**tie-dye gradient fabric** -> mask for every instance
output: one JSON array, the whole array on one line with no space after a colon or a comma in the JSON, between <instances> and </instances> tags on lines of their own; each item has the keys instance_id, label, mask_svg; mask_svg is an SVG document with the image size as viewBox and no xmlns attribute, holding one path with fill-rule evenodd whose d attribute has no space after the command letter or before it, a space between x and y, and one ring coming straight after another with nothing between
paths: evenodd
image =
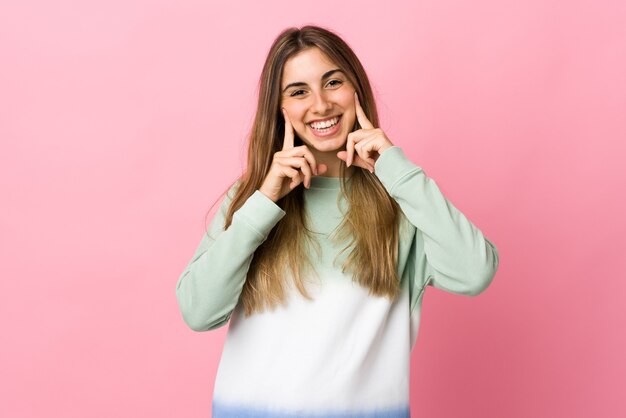
<instances>
[{"instance_id":1,"label":"tie-dye gradient fabric","mask_svg":"<svg viewBox=\"0 0 626 418\"><path fill-rule=\"evenodd\" d=\"M177 283L176 294L184 320L195 331L208 331L230 323L214 386L212 410L214 418L270 417L275 418L333 417L392 418L409 417L409 388L410 354L417 338L424 290L427 285L455 294L477 295L489 286L498 268L498 253L495 245L444 196L435 182L419 167L409 160L400 147L394 146L384 151L375 163L375 174L401 207L397 269L402 290L395 300L371 295L340 268L348 252L335 259L340 249L329 237L345 216L346 206L338 178L313 177L310 189L304 189L304 202L309 221L322 251L310 253L318 276L307 278L307 288L314 300L307 300L293 287L289 288L287 305L246 317L237 302L254 252L286 212L259 191L254 192L235 214L229 228L223 231L223 220L236 185L230 190Z\"/></svg>"}]
</instances>

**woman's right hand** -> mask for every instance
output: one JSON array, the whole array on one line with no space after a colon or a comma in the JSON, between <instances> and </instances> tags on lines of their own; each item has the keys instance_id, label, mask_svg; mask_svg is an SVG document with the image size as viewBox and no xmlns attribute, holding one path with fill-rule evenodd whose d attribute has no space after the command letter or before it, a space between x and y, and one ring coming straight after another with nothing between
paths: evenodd
<instances>
[{"instance_id":1,"label":"woman's right hand","mask_svg":"<svg viewBox=\"0 0 626 418\"><path fill-rule=\"evenodd\" d=\"M282 198L301 183L304 182L305 187L310 188L310 180L313 175L318 175L323 173L328 169L324 163L318 166L312 153L305 144L294 148L294 131L286 110L282 109L283 116L285 121L285 132L283 146L282 150L275 153L268 173L263 183L259 189L262 193L275 202Z\"/></svg>"}]
</instances>

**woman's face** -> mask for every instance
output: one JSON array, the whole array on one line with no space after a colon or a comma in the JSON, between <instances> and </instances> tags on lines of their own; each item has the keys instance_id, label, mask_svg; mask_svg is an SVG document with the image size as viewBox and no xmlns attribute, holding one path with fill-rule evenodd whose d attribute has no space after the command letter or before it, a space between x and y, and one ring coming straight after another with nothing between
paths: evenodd
<instances>
[{"instance_id":1,"label":"woman's face","mask_svg":"<svg viewBox=\"0 0 626 418\"><path fill-rule=\"evenodd\" d=\"M281 106L285 108L295 131L305 144L322 152L330 152L343 148L348 134L354 125L356 116L355 109L354 88L344 73L332 62L316 46L300 52L286 61L283 71L283 77L281 83Z\"/></svg>"}]
</instances>

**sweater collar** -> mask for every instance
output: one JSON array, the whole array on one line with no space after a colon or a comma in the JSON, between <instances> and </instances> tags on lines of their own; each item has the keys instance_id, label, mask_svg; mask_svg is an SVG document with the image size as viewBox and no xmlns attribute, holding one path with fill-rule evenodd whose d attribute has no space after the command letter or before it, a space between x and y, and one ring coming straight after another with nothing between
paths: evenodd
<instances>
[{"instance_id":1,"label":"sweater collar","mask_svg":"<svg viewBox=\"0 0 626 418\"><path fill-rule=\"evenodd\" d=\"M342 178L340 177L311 176L310 189L327 189L336 190L340 189L341 185Z\"/></svg>"}]
</instances>

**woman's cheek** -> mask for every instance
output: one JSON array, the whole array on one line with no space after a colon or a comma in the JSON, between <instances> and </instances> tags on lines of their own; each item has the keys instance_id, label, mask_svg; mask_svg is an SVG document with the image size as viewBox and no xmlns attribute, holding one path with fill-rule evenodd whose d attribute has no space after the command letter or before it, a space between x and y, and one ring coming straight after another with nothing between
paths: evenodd
<instances>
[{"instance_id":1,"label":"woman's cheek","mask_svg":"<svg viewBox=\"0 0 626 418\"><path fill-rule=\"evenodd\" d=\"M299 125L295 130L299 137L302 138L305 136L306 130L306 126L304 125Z\"/></svg>"}]
</instances>

